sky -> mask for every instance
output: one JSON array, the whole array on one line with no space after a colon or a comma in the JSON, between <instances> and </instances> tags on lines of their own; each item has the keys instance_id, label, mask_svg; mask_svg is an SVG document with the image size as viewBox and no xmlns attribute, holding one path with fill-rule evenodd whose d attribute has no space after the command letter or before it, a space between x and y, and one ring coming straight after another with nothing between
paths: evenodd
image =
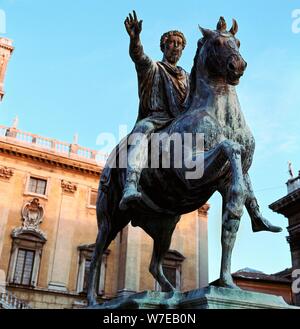
<instances>
[{"instance_id":1,"label":"sky","mask_svg":"<svg viewBox=\"0 0 300 329\"><path fill-rule=\"evenodd\" d=\"M300 0L275 0L269 1L253 0L246 3L239 0L188 0L184 1L170 0L159 1L115 0L106 1L90 0L0 0L0 12L5 14L6 26L0 35L14 40L15 49L8 68L5 83L6 96L0 106L0 125L10 126L15 116L19 116L19 129L70 143L74 134L78 133L80 145L99 150L96 137L101 133L114 133L118 139L119 125L127 125L130 132L137 117L138 101L136 73L128 54L128 38L123 22L129 12L135 9L144 23L141 36L145 51L151 58L159 61L162 57L159 47L160 37L164 32L175 29L184 32L188 43L179 65L190 71L200 35L198 24L206 28L215 29L219 16L224 16L229 26L232 18L237 19L239 26L238 38L241 42L241 53L249 65L237 89L242 109L255 137L257 146L253 164L250 174L262 212L273 224L283 227L283 232L279 234L265 232L253 233L248 215L243 216L232 259L232 272L247 267L273 274L291 266L290 251L286 240L288 223L286 218L271 211L267 206L287 194L285 182L288 178L287 161L292 161L296 173L300 168L300 135L299 122L300 100L300 66L299 55L300 29L295 10L300 8ZM221 250L220 238L221 232L221 198L217 193L210 201L211 206L208 223L209 245L209 277L211 281L219 277Z\"/></svg>"}]
</instances>

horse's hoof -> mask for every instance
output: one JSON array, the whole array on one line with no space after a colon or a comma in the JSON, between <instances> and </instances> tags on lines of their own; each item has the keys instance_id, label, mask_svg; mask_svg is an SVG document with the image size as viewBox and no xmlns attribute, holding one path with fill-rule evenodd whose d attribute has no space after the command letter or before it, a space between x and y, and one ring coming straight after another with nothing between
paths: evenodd
<instances>
[{"instance_id":1,"label":"horse's hoof","mask_svg":"<svg viewBox=\"0 0 300 329\"><path fill-rule=\"evenodd\" d=\"M219 282L219 286L225 288L232 289L236 289L241 290L241 288L236 285L233 281L232 279L224 279L220 278Z\"/></svg>"},{"instance_id":2,"label":"horse's hoof","mask_svg":"<svg viewBox=\"0 0 300 329\"><path fill-rule=\"evenodd\" d=\"M262 217L258 217L260 218L256 218L255 221L252 221L252 228L253 232L267 231L269 232L278 233L282 232L282 228L277 226L272 225L269 221Z\"/></svg>"},{"instance_id":3,"label":"horse's hoof","mask_svg":"<svg viewBox=\"0 0 300 329\"><path fill-rule=\"evenodd\" d=\"M92 307L97 305L97 301L94 299L90 299L92 300L88 300L88 308Z\"/></svg>"},{"instance_id":4,"label":"horse's hoof","mask_svg":"<svg viewBox=\"0 0 300 329\"><path fill-rule=\"evenodd\" d=\"M235 284L233 283L220 283L220 287L224 288L233 289L241 290L242 289Z\"/></svg>"}]
</instances>

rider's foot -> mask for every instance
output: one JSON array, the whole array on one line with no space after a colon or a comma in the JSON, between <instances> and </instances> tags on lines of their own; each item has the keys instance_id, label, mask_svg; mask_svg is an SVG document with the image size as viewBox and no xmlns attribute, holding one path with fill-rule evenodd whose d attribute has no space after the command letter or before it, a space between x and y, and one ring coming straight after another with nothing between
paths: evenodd
<instances>
[{"instance_id":1,"label":"rider's foot","mask_svg":"<svg viewBox=\"0 0 300 329\"><path fill-rule=\"evenodd\" d=\"M267 231L275 233L278 233L282 231L282 228L277 226L272 225L268 220L261 216L259 217L258 217L251 219L252 224L252 228L253 232Z\"/></svg>"},{"instance_id":2,"label":"rider's foot","mask_svg":"<svg viewBox=\"0 0 300 329\"><path fill-rule=\"evenodd\" d=\"M136 188L134 184L130 184L126 187L125 188L123 194L123 196L119 204L119 208L122 210L127 210L131 202L140 200L142 196L142 195Z\"/></svg>"}]
</instances>

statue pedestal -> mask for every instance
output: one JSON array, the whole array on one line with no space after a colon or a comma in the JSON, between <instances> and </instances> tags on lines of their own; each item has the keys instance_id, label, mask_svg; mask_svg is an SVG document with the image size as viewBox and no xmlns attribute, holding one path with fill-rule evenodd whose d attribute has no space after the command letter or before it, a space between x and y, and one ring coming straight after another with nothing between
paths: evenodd
<instances>
[{"instance_id":1,"label":"statue pedestal","mask_svg":"<svg viewBox=\"0 0 300 329\"><path fill-rule=\"evenodd\" d=\"M286 303L282 297L266 294L235 289L231 289L209 286L209 287L184 293L176 292L175 294L158 292L152 291L148 291L132 295L126 298L121 297L101 304L89 308L98 309L300 309Z\"/></svg>"},{"instance_id":2,"label":"statue pedestal","mask_svg":"<svg viewBox=\"0 0 300 329\"><path fill-rule=\"evenodd\" d=\"M244 290L223 288L211 286L209 287L184 293L182 298L179 304L179 308L184 309L290 309L297 308L286 303L282 297L273 295L248 291Z\"/></svg>"}]
</instances>

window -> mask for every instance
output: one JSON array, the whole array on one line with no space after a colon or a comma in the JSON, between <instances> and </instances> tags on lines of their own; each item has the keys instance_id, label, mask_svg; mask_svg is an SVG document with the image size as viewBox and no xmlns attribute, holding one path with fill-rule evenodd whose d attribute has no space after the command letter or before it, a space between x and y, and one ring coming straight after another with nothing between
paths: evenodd
<instances>
[{"instance_id":1,"label":"window","mask_svg":"<svg viewBox=\"0 0 300 329\"><path fill-rule=\"evenodd\" d=\"M96 207L97 198L98 194L97 190L90 190L89 201L89 206Z\"/></svg>"},{"instance_id":2,"label":"window","mask_svg":"<svg viewBox=\"0 0 300 329\"><path fill-rule=\"evenodd\" d=\"M13 283L23 285L31 285L33 266L35 254L35 252L31 250L21 249L19 249L18 252L15 269L13 281Z\"/></svg>"},{"instance_id":3,"label":"window","mask_svg":"<svg viewBox=\"0 0 300 329\"><path fill-rule=\"evenodd\" d=\"M28 189L29 192L42 195L45 195L46 193L47 180L31 177L30 177Z\"/></svg>"},{"instance_id":4,"label":"window","mask_svg":"<svg viewBox=\"0 0 300 329\"><path fill-rule=\"evenodd\" d=\"M178 252L174 250L169 250L165 257L165 258L162 265L163 271L166 277L169 281L176 289L181 290L181 272L182 264L185 258L183 255ZM161 291L161 288L157 281L155 281L155 290L160 291Z\"/></svg>"},{"instance_id":5,"label":"window","mask_svg":"<svg viewBox=\"0 0 300 329\"><path fill-rule=\"evenodd\" d=\"M12 233L12 245L9 269L8 276L8 281L10 284L14 284L35 287L37 283L40 265L43 247L46 241L46 239L41 233L33 231L28 232L23 228L15 228Z\"/></svg>"},{"instance_id":6,"label":"window","mask_svg":"<svg viewBox=\"0 0 300 329\"><path fill-rule=\"evenodd\" d=\"M166 277L173 286L176 287L177 285L176 274L177 270L176 267L164 266L163 267L163 271Z\"/></svg>"},{"instance_id":7,"label":"window","mask_svg":"<svg viewBox=\"0 0 300 329\"><path fill-rule=\"evenodd\" d=\"M77 284L77 293L86 293L87 291L89 274L92 255L95 245L94 243L90 245L83 245L78 247L79 253L79 266ZM97 285L96 289L98 295L104 295L105 281L107 261L107 258L110 252L108 249L104 254L102 258L102 262L100 268L99 273L97 273Z\"/></svg>"},{"instance_id":8,"label":"window","mask_svg":"<svg viewBox=\"0 0 300 329\"><path fill-rule=\"evenodd\" d=\"M91 259L85 259L84 270L84 278L83 287L82 291L87 292L88 282L88 281L90 270Z\"/></svg>"}]
</instances>

